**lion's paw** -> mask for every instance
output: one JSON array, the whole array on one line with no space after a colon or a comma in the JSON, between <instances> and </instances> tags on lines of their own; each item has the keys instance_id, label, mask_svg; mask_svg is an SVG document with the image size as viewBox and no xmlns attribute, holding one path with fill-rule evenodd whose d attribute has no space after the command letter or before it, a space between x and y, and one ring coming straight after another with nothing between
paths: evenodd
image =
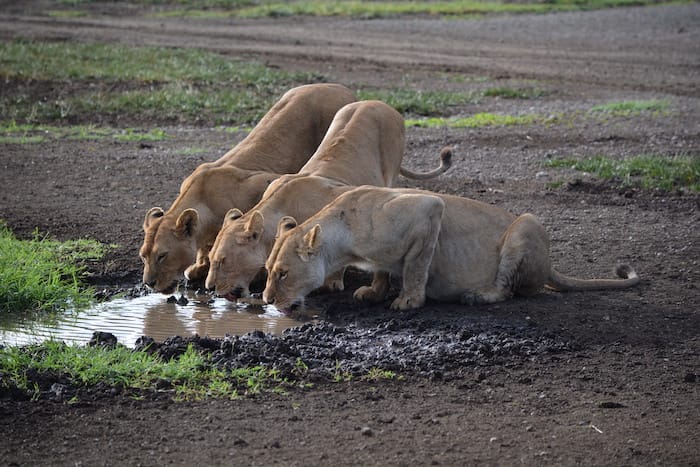
<instances>
[{"instance_id":1,"label":"lion's paw","mask_svg":"<svg viewBox=\"0 0 700 467\"><path fill-rule=\"evenodd\" d=\"M208 273L209 266L208 262L203 264L194 264L188 267L185 271L185 277L190 281L200 281L205 279Z\"/></svg>"},{"instance_id":2,"label":"lion's paw","mask_svg":"<svg viewBox=\"0 0 700 467\"><path fill-rule=\"evenodd\" d=\"M416 297L404 296L400 296L394 300L391 305L391 310L408 310L418 308L423 305L424 301Z\"/></svg>"},{"instance_id":3,"label":"lion's paw","mask_svg":"<svg viewBox=\"0 0 700 467\"><path fill-rule=\"evenodd\" d=\"M368 286L362 286L354 292L353 296L356 300L365 302L376 303L382 301L384 297L377 293L372 287Z\"/></svg>"},{"instance_id":4,"label":"lion's paw","mask_svg":"<svg viewBox=\"0 0 700 467\"><path fill-rule=\"evenodd\" d=\"M460 304L471 306L477 305L495 303L511 297L498 289L488 289L487 290L477 291L468 291L463 293L460 297Z\"/></svg>"},{"instance_id":5,"label":"lion's paw","mask_svg":"<svg viewBox=\"0 0 700 467\"><path fill-rule=\"evenodd\" d=\"M324 291L333 292L342 292L344 289L344 281L341 279L337 280L328 280L324 283L323 288Z\"/></svg>"},{"instance_id":6,"label":"lion's paw","mask_svg":"<svg viewBox=\"0 0 700 467\"><path fill-rule=\"evenodd\" d=\"M473 306L481 303L481 298L480 294L474 291L469 291L463 293L460 297L460 302L462 305Z\"/></svg>"}]
</instances>

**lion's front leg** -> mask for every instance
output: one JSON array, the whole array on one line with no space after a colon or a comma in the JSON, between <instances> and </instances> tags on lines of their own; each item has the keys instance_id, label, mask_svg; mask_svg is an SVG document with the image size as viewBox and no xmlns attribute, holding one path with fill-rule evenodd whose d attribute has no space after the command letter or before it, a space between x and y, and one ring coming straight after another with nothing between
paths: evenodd
<instances>
[{"instance_id":1,"label":"lion's front leg","mask_svg":"<svg viewBox=\"0 0 700 467\"><path fill-rule=\"evenodd\" d=\"M423 196L419 204L414 205L414 213L418 214L411 226L411 241L410 246L403 258L403 275L402 288L399 295L391 304L391 308L395 310L404 310L422 307L425 302L426 296L426 287L428 280L430 266L432 262L436 245L440 234L444 204L440 198L433 196Z\"/></svg>"},{"instance_id":2,"label":"lion's front leg","mask_svg":"<svg viewBox=\"0 0 700 467\"><path fill-rule=\"evenodd\" d=\"M371 286L362 286L355 291L353 297L358 300L373 303L378 303L384 299L389 289L390 273L383 271L376 271L374 274Z\"/></svg>"}]
</instances>

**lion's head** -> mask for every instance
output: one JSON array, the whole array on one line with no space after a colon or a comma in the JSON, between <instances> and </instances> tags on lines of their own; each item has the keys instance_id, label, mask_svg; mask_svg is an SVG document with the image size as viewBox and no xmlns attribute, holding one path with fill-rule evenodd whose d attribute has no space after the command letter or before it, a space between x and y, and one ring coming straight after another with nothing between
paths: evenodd
<instances>
[{"instance_id":1,"label":"lion's head","mask_svg":"<svg viewBox=\"0 0 700 467\"><path fill-rule=\"evenodd\" d=\"M312 291L322 286L326 276L324 261L319 256L321 245L321 227L317 224L309 229L304 229L305 225L299 226L293 218L286 216L281 219L278 226L278 239L266 263L268 275L265 289L263 293L263 298L268 304L272 304L283 313L289 314L304 304L304 298Z\"/></svg>"},{"instance_id":2,"label":"lion's head","mask_svg":"<svg viewBox=\"0 0 700 467\"><path fill-rule=\"evenodd\" d=\"M140 250L140 256L144 264L143 282L151 288L160 293L169 294L174 292L186 268L196 261L197 247L194 233L198 223L198 215L195 209L186 209L176 217L165 213L160 207L154 207L147 212L143 225L145 236L144 242Z\"/></svg>"},{"instance_id":3,"label":"lion's head","mask_svg":"<svg viewBox=\"0 0 700 467\"><path fill-rule=\"evenodd\" d=\"M249 295L249 285L264 267L267 254L267 249L261 240L264 228L264 220L262 214L256 210L249 212L244 216L239 209L231 209L226 214L223 225L210 252L209 257L210 266L206 281L206 287L211 290L215 290L216 294L232 301Z\"/></svg>"}]
</instances>

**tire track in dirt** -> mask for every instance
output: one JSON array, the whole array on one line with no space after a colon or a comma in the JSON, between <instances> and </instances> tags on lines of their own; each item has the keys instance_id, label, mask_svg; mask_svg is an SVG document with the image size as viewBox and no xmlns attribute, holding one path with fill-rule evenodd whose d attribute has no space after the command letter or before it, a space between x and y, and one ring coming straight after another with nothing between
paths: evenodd
<instances>
[{"instance_id":1,"label":"tire track in dirt","mask_svg":"<svg viewBox=\"0 0 700 467\"><path fill-rule=\"evenodd\" d=\"M0 15L0 38L26 37L31 38L115 42L134 45L197 47L226 53L286 58L300 57L319 62L332 62L347 66L353 63L370 63L384 67L407 70L421 68L532 79L573 81L616 89L632 89L695 96L700 95L700 15L700 4L606 10L577 14L513 16L476 20L437 21L423 18L408 19L355 20L332 18L294 18L247 20L198 20L175 18L122 17L64 18ZM655 36L652 44L639 38L640 30ZM406 44L406 36L417 39Z\"/></svg>"}]
</instances>

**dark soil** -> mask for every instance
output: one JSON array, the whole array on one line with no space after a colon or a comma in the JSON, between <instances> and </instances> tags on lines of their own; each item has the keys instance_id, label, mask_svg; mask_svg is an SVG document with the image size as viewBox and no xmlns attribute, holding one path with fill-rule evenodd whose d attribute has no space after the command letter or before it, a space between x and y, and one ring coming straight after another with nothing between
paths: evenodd
<instances>
[{"instance_id":1,"label":"dark soil","mask_svg":"<svg viewBox=\"0 0 700 467\"><path fill-rule=\"evenodd\" d=\"M89 3L90 18L57 19L44 16L45 2L2 2L0 39L23 37L200 47L255 59L286 69L316 71L353 89L387 86L468 91L496 85L542 89L543 96L529 100L490 98L446 111L455 115L489 112L578 115L571 123L474 129L409 129L405 164L413 170L431 168L442 145L457 146L453 170L419 187L477 198L519 213L528 211L540 216L551 235L553 264L561 271L581 277L608 276L618 261L633 265L643 280L639 287L622 291L538 295L496 305L469 307L429 302L424 309L403 313L389 312L386 306L364 307L352 301L350 292L312 297L311 302L328 314L320 324L303 324L279 337L255 333L223 340L173 338L152 348L166 357L175 355L192 341L222 366L265 364L293 377L298 357L310 366L301 380L314 383L311 389L291 389L288 395L263 394L237 401L173 402L170 392L142 394L139 401L115 387L77 388L57 377L40 380L41 400L28 402L20 392L6 392L0 400L1 465L225 464L344 465L506 464L691 465L700 463L700 402L698 382L700 371L700 237L700 195L621 187L574 171L547 169L543 161L553 157L602 155L615 158L641 154L700 154L700 3L550 15L495 17L473 22L429 18L372 20L297 18L239 21L144 19L109 4ZM90 282L112 288L137 286L140 274L141 221L148 207L170 205L182 179L200 163L216 159L245 135L184 124L173 127L156 120L109 123L163 128L172 138L153 144L55 140L40 144L2 145L0 216L19 237L30 237L35 228L63 239L86 237L120 245L103 261L90 266ZM635 99L668 99L670 112L608 119L586 116L592 105ZM392 369L404 377L397 380L365 381L359 377L372 367ZM43 87L26 85L21 92L45 94ZM100 115L83 115L81 122L104 122ZM354 272L354 284L368 279ZM14 93L16 83L1 89ZM334 382L340 374L351 381Z\"/></svg>"}]
</instances>

